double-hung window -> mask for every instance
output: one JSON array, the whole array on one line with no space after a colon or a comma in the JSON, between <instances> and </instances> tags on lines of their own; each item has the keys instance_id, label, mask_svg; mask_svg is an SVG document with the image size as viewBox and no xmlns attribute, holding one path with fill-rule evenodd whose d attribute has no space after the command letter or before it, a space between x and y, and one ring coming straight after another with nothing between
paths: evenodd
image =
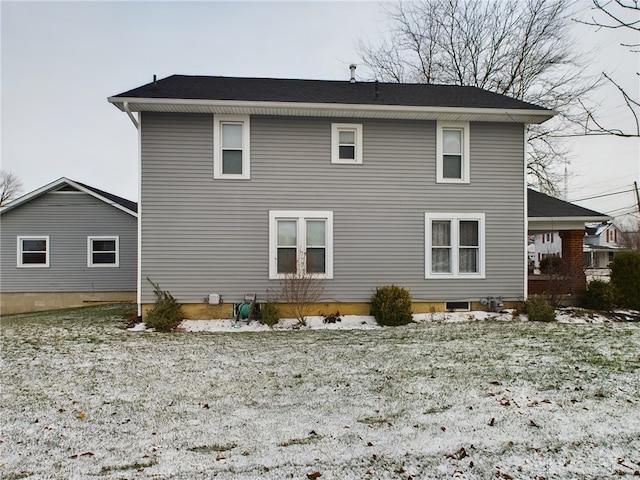
<instances>
[{"instance_id":1,"label":"double-hung window","mask_svg":"<svg viewBox=\"0 0 640 480\"><path fill-rule=\"evenodd\" d=\"M19 236L17 239L17 267L49 267L49 261L50 243L49 236Z\"/></svg>"},{"instance_id":2,"label":"double-hung window","mask_svg":"<svg viewBox=\"0 0 640 480\"><path fill-rule=\"evenodd\" d=\"M437 154L436 167L437 183L470 183L470 158L469 135L469 122L438 122L437 126L436 145Z\"/></svg>"},{"instance_id":3,"label":"double-hung window","mask_svg":"<svg viewBox=\"0 0 640 480\"><path fill-rule=\"evenodd\" d=\"M248 115L214 115L214 178L225 179L250 179L250 119Z\"/></svg>"},{"instance_id":4,"label":"double-hung window","mask_svg":"<svg viewBox=\"0 0 640 480\"><path fill-rule=\"evenodd\" d=\"M331 159L332 163L339 164L363 164L362 145L362 124L352 124L332 123L332 134L331 147L332 152Z\"/></svg>"},{"instance_id":5,"label":"double-hung window","mask_svg":"<svg viewBox=\"0 0 640 480\"><path fill-rule=\"evenodd\" d=\"M269 252L270 256L269 269L269 279L283 278L289 275L300 277L308 274L329 279L333 278L333 211L269 211Z\"/></svg>"},{"instance_id":6,"label":"double-hung window","mask_svg":"<svg viewBox=\"0 0 640 480\"><path fill-rule=\"evenodd\" d=\"M425 218L425 274L426 278L449 277L466 277L485 278L485 215L481 213L426 213Z\"/></svg>"},{"instance_id":7,"label":"double-hung window","mask_svg":"<svg viewBox=\"0 0 640 480\"><path fill-rule=\"evenodd\" d=\"M89 267L119 267L119 236L90 236L88 239L88 248L87 246L88 256L87 263Z\"/></svg>"}]
</instances>

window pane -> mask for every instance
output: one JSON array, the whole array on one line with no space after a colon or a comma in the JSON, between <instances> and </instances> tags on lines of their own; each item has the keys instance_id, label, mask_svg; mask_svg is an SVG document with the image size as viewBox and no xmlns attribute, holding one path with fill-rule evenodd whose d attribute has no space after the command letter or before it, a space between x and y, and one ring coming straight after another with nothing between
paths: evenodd
<instances>
[{"instance_id":1,"label":"window pane","mask_svg":"<svg viewBox=\"0 0 640 480\"><path fill-rule=\"evenodd\" d=\"M306 224L307 241L306 246L325 246L325 220L308 220Z\"/></svg>"},{"instance_id":2,"label":"window pane","mask_svg":"<svg viewBox=\"0 0 640 480\"><path fill-rule=\"evenodd\" d=\"M449 178L462 179L462 157L459 155L443 155L443 178Z\"/></svg>"},{"instance_id":3,"label":"window pane","mask_svg":"<svg viewBox=\"0 0 640 480\"><path fill-rule=\"evenodd\" d=\"M451 255L451 250L448 248L432 248L432 272L437 273L451 273L451 263L450 259Z\"/></svg>"},{"instance_id":4,"label":"window pane","mask_svg":"<svg viewBox=\"0 0 640 480\"><path fill-rule=\"evenodd\" d=\"M22 247L23 251L28 252L46 252L46 239L33 239L31 240L22 240Z\"/></svg>"},{"instance_id":5,"label":"window pane","mask_svg":"<svg viewBox=\"0 0 640 480\"><path fill-rule=\"evenodd\" d=\"M297 221L293 220L279 220L277 223L277 236L278 234L277 243L278 246L297 246Z\"/></svg>"},{"instance_id":6,"label":"window pane","mask_svg":"<svg viewBox=\"0 0 640 480\"><path fill-rule=\"evenodd\" d=\"M340 146L339 149L339 158L342 159L355 159L355 147L353 146Z\"/></svg>"},{"instance_id":7,"label":"window pane","mask_svg":"<svg viewBox=\"0 0 640 480\"><path fill-rule=\"evenodd\" d=\"M93 252L115 252L116 248L115 247L115 240L93 240Z\"/></svg>"},{"instance_id":8,"label":"window pane","mask_svg":"<svg viewBox=\"0 0 640 480\"><path fill-rule=\"evenodd\" d=\"M460 221L460 246L479 246L478 236L478 221Z\"/></svg>"},{"instance_id":9,"label":"window pane","mask_svg":"<svg viewBox=\"0 0 640 480\"><path fill-rule=\"evenodd\" d=\"M447 154L462 154L462 132L459 130L443 130L443 152Z\"/></svg>"},{"instance_id":10,"label":"window pane","mask_svg":"<svg viewBox=\"0 0 640 480\"><path fill-rule=\"evenodd\" d=\"M355 135L356 135L354 131L341 130L340 132L339 130L339 144L347 144L354 145L355 143Z\"/></svg>"},{"instance_id":11,"label":"window pane","mask_svg":"<svg viewBox=\"0 0 640 480\"><path fill-rule=\"evenodd\" d=\"M46 264L46 253L22 253L22 264Z\"/></svg>"},{"instance_id":12,"label":"window pane","mask_svg":"<svg viewBox=\"0 0 640 480\"><path fill-rule=\"evenodd\" d=\"M432 246L451 246L451 237L450 230L451 222L447 220L443 221L432 221Z\"/></svg>"},{"instance_id":13,"label":"window pane","mask_svg":"<svg viewBox=\"0 0 640 480\"><path fill-rule=\"evenodd\" d=\"M306 255L306 269L307 273L325 273L325 248L307 248Z\"/></svg>"},{"instance_id":14,"label":"window pane","mask_svg":"<svg viewBox=\"0 0 640 480\"><path fill-rule=\"evenodd\" d=\"M277 248L277 273L281 274L286 273L297 273L296 248Z\"/></svg>"},{"instance_id":15,"label":"window pane","mask_svg":"<svg viewBox=\"0 0 640 480\"><path fill-rule=\"evenodd\" d=\"M476 273L479 271L478 264L478 249L474 248L461 248L459 252L459 271L462 273Z\"/></svg>"},{"instance_id":16,"label":"window pane","mask_svg":"<svg viewBox=\"0 0 640 480\"><path fill-rule=\"evenodd\" d=\"M223 155L222 164L222 174L242 174L242 150L223 150L222 155Z\"/></svg>"},{"instance_id":17,"label":"window pane","mask_svg":"<svg viewBox=\"0 0 640 480\"><path fill-rule=\"evenodd\" d=\"M114 253L93 253L92 258L93 256L93 264L115 264L116 262L116 254Z\"/></svg>"},{"instance_id":18,"label":"window pane","mask_svg":"<svg viewBox=\"0 0 640 480\"><path fill-rule=\"evenodd\" d=\"M242 149L242 130L243 128L241 124L222 124L222 148L227 148Z\"/></svg>"}]
</instances>

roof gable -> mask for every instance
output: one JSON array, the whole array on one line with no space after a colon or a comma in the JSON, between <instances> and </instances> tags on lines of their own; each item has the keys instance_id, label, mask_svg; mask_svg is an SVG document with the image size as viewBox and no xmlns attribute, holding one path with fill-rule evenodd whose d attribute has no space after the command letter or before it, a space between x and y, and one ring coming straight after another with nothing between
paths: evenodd
<instances>
[{"instance_id":1,"label":"roof gable","mask_svg":"<svg viewBox=\"0 0 640 480\"><path fill-rule=\"evenodd\" d=\"M90 195L99 200L137 218L137 203L84 184L63 177L36 190L24 195L0 208L0 214L5 213L19 206L45 194L50 192L61 191L79 191Z\"/></svg>"}]
</instances>

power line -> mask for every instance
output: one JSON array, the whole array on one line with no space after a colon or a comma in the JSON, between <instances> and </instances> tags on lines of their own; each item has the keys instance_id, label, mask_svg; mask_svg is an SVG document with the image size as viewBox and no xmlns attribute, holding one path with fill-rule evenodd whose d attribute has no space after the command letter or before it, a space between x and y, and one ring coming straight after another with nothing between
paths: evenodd
<instances>
[{"instance_id":1,"label":"power line","mask_svg":"<svg viewBox=\"0 0 640 480\"><path fill-rule=\"evenodd\" d=\"M593 199L611 196L627 193L633 192L636 190L632 189L628 189L630 190L627 190L616 192L597 195L577 199L569 200L570 202L574 202Z\"/></svg>"}]
</instances>

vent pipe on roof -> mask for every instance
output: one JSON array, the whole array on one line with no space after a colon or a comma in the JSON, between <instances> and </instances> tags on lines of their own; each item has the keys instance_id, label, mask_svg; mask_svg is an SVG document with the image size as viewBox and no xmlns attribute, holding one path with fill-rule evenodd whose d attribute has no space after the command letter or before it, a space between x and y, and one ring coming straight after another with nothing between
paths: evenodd
<instances>
[{"instance_id":1,"label":"vent pipe on roof","mask_svg":"<svg viewBox=\"0 0 640 480\"><path fill-rule=\"evenodd\" d=\"M153 89L155 90L157 87L157 78L155 73L153 76Z\"/></svg>"},{"instance_id":2,"label":"vent pipe on roof","mask_svg":"<svg viewBox=\"0 0 640 480\"><path fill-rule=\"evenodd\" d=\"M355 75L355 71L357 66L355 64L351 64L349 67L351 72L350 83L356 83Z\"/></svg>"},{"instance_id":3,"label":"vent pipe on roof","mask_svg":"<svg viewBox=\"0 0 640 480\"><path fill-rule=\"evenodd\" d=\"M376 79L374 84L375 92L375 98L378 99L379 97L379 83L377 79Z\"/></svg>"}]
</instances>

